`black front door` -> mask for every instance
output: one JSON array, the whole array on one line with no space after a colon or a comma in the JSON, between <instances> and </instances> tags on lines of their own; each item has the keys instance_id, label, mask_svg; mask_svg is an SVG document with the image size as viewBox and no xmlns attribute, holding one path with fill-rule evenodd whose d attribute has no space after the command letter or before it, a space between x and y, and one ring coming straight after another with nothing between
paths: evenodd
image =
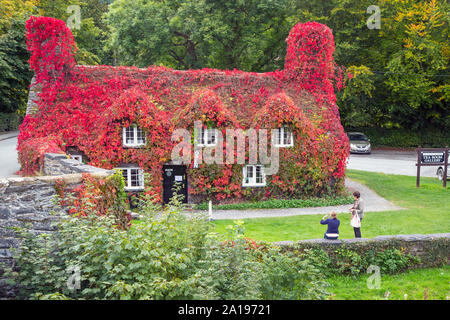
<instances>
[{"instance_id":1,"label":"black front door","mask_svg":"<svg viewBox=\"0 0 450 320\"><path fill-rule=\"evenodd\" d=\"M176 184L180 186L178 193L183 195L183 203L187 203L188 198L187 187L188 189L187 182L186 166L182 165L163 165L163 200L165 204L169 203L170 199L172 198L176 190L174 190Z\"/></svg>"}]
</instances>

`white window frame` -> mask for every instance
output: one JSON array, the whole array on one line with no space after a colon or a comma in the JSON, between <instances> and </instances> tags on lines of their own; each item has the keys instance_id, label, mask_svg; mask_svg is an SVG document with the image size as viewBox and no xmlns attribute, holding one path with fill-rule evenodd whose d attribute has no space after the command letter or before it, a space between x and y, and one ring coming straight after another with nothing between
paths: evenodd
<instances>
[{"instance_id":1,"label":"white window frame","mask_svg":"<svg viewBox=\"0 0 450 320\"><path fill-rule=\"evenodd\" d=\"M138 147L145 146L146 144L146 137L145 133L142 129L135 125L132 125L128 127L123 127L122 133L123 139L123 146L130 147ZM127 129L129 128L133 128L133 142L128 144L127 139ZM143 142L138 142L138 130L142 131L141 132L141 135L143 139Z\"/></svg>"},{"instance_id":2,"label":"white window frame","mask_svg":"<svg viewBox=\"0 0 450 320\"><path fill-rule=\"evenodd\" d=\"M197 133L196 141L196 145L200 147L210 147L215 146L217 145L218 135L218 129L216 128L205 128L201 127ZM209 142L209 137L214 137L214 142Z\"/></svg>"},{"instance_id":3,"label":"white window frame","mask_svg":"<svg viewBox=\"0 0 450 320\"><path fill-rule=\"evenodd\" d=\"M72 160L76 160L77 161L81 164L83 163L82 160L82 155L70 155L70 157Z\"/></svg>"},{"instance_id":4,"label":"white window frame","mask_svg":"<svg viewBox=\"0 0 450 320\"><path fill-rule=\"evenodd\" d=\"M276 130L272 136L274 143L272 144L276 147L293 147L294 143L293 134L289 127L281 127L277 129ZM286 141L286 136L284 135L289 133L288 138L291 141Z\"/></svg>"},{"instance_id":5,"label":"white window frame","mask_svg":"<svg viewBox=\"0 0 450 320\"><path fill-rule=\"evenodd\" d=\"M126 170L126 180L124 175L125 183L125 187L124 189L128 191L142 190L145 188L144 181L144 174L143 170L139 167L120 167L116 169L118 169L122 171L122 175ZM138 173L138 181L139 185L137 186L132 186L132 171L130 170L138 170L137 175Z\"/></svg>"},{"instance_id":6,"label":"white window frame","mask_svg":"<svg viewBox=\"0 0 450 320\"><path fill-rule=\"evenodd\" d=\"M262 187L266 186L266 177L264 167L263 165L245 165L243 168L243 175L242 186L245 187ZM257 168L260 168L259 171L261 174L261 182L257 182ZM248 177L249 170L247 169L251 169L251 177Z\"/></svg>"}]
</instances>

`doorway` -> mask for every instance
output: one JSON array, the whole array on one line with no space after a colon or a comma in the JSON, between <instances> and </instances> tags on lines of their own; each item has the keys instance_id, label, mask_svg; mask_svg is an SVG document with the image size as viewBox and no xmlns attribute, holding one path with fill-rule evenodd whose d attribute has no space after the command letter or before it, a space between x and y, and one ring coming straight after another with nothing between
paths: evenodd
<instances>
[{"instance_id":1,"label":"doorway","mask_svg":"<svg viewBox=\"0 0 450 320\"><path fill-rule=\"evenodd\" d=\"M179 194L183 195L182 203L188 203L188 184L187 179L186 166L182 165L163 165L163 200L164 204L169 203L175 192L174 188L178 185L180 187Z\"/></svg>"}]
</instances>

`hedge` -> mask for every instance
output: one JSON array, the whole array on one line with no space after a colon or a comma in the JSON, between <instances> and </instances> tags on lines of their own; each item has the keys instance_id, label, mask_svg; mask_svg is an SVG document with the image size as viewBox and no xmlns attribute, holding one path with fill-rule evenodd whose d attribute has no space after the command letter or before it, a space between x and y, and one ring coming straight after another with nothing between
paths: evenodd
<instances>
[{"instance_id":1,"label":"hedge","mask_svg":"<svg viewBox=\"0 0 450 320\"><path fill-rule=\"evenodd\" d=\"M18 130L22 117L20 116L16 113L1 113L0 111L0 132Z\"/></svg>"},{"instance_id":2,"label":"hedge","mask_svg":"<svg viewBox=\"0 0 450 320\"><path fill-rule=\"evenodd\" d=\"M314 257L316 267L320 268L324 272L328 274L349 274L356 275L360 273L364 273L370 265L376 265L380 267L382 273L395 273L402 272L409 269L421 268L440 267L449 263L449 237L436 237L438 238L426 239L409 240L394 238L383 240L373 240L335 243L330 241L326 242L299 242L290 245L280 244L284 251L288 251L293 252L298 255L305 255Z\"/></svg>"},{"instance_id":3,"label":"hedge","mask_svg":"<svg viewBox=\"0 0 450 320\"><path fill-rule=\"evenodd\" d=\"M372 147L383 147L410 148L417 148L418 146L432 148L441 148L450 145L450 130L426 129L420 131L416 130L400 129L395 128L391 129L381 128L346 128L346 132L351 132L353 131L365 133L370 140Z\"/></svg>"}]
</instances>

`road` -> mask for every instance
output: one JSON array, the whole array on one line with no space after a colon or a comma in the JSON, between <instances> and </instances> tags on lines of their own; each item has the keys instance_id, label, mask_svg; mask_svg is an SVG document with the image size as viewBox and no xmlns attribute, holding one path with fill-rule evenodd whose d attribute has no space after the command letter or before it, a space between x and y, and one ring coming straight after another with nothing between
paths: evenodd
<instances>
[{"instance_id":1,"label":"road","mask_svg":"<svg viewBox=\"0 0 450 320\"><path fill-rule=\"evenodd\" d=\"M11 177L9 176L14 176L16 172L20 169L20 166L17 159L17 153L16 149L17 143L17 137L6 139L0 141L0 178Z\"/></svg>"},{"instance_id":2,"label":"road","mask_svg":"<svg viewBox=\"0 0 450 320\"><path fill-rule=\"evenodd\" d=\"M412 176L416 176L417 172L417 168L415 165L417 161L417 153L413 151L377 150L372 150L372 154L368 155L360 154L351 154L349 160L347 168L353 169L391 174L396 174ZM421 176L426 177L436 177L436 172L438 167L421 167Z\"/></svg>"}]
</instances>

